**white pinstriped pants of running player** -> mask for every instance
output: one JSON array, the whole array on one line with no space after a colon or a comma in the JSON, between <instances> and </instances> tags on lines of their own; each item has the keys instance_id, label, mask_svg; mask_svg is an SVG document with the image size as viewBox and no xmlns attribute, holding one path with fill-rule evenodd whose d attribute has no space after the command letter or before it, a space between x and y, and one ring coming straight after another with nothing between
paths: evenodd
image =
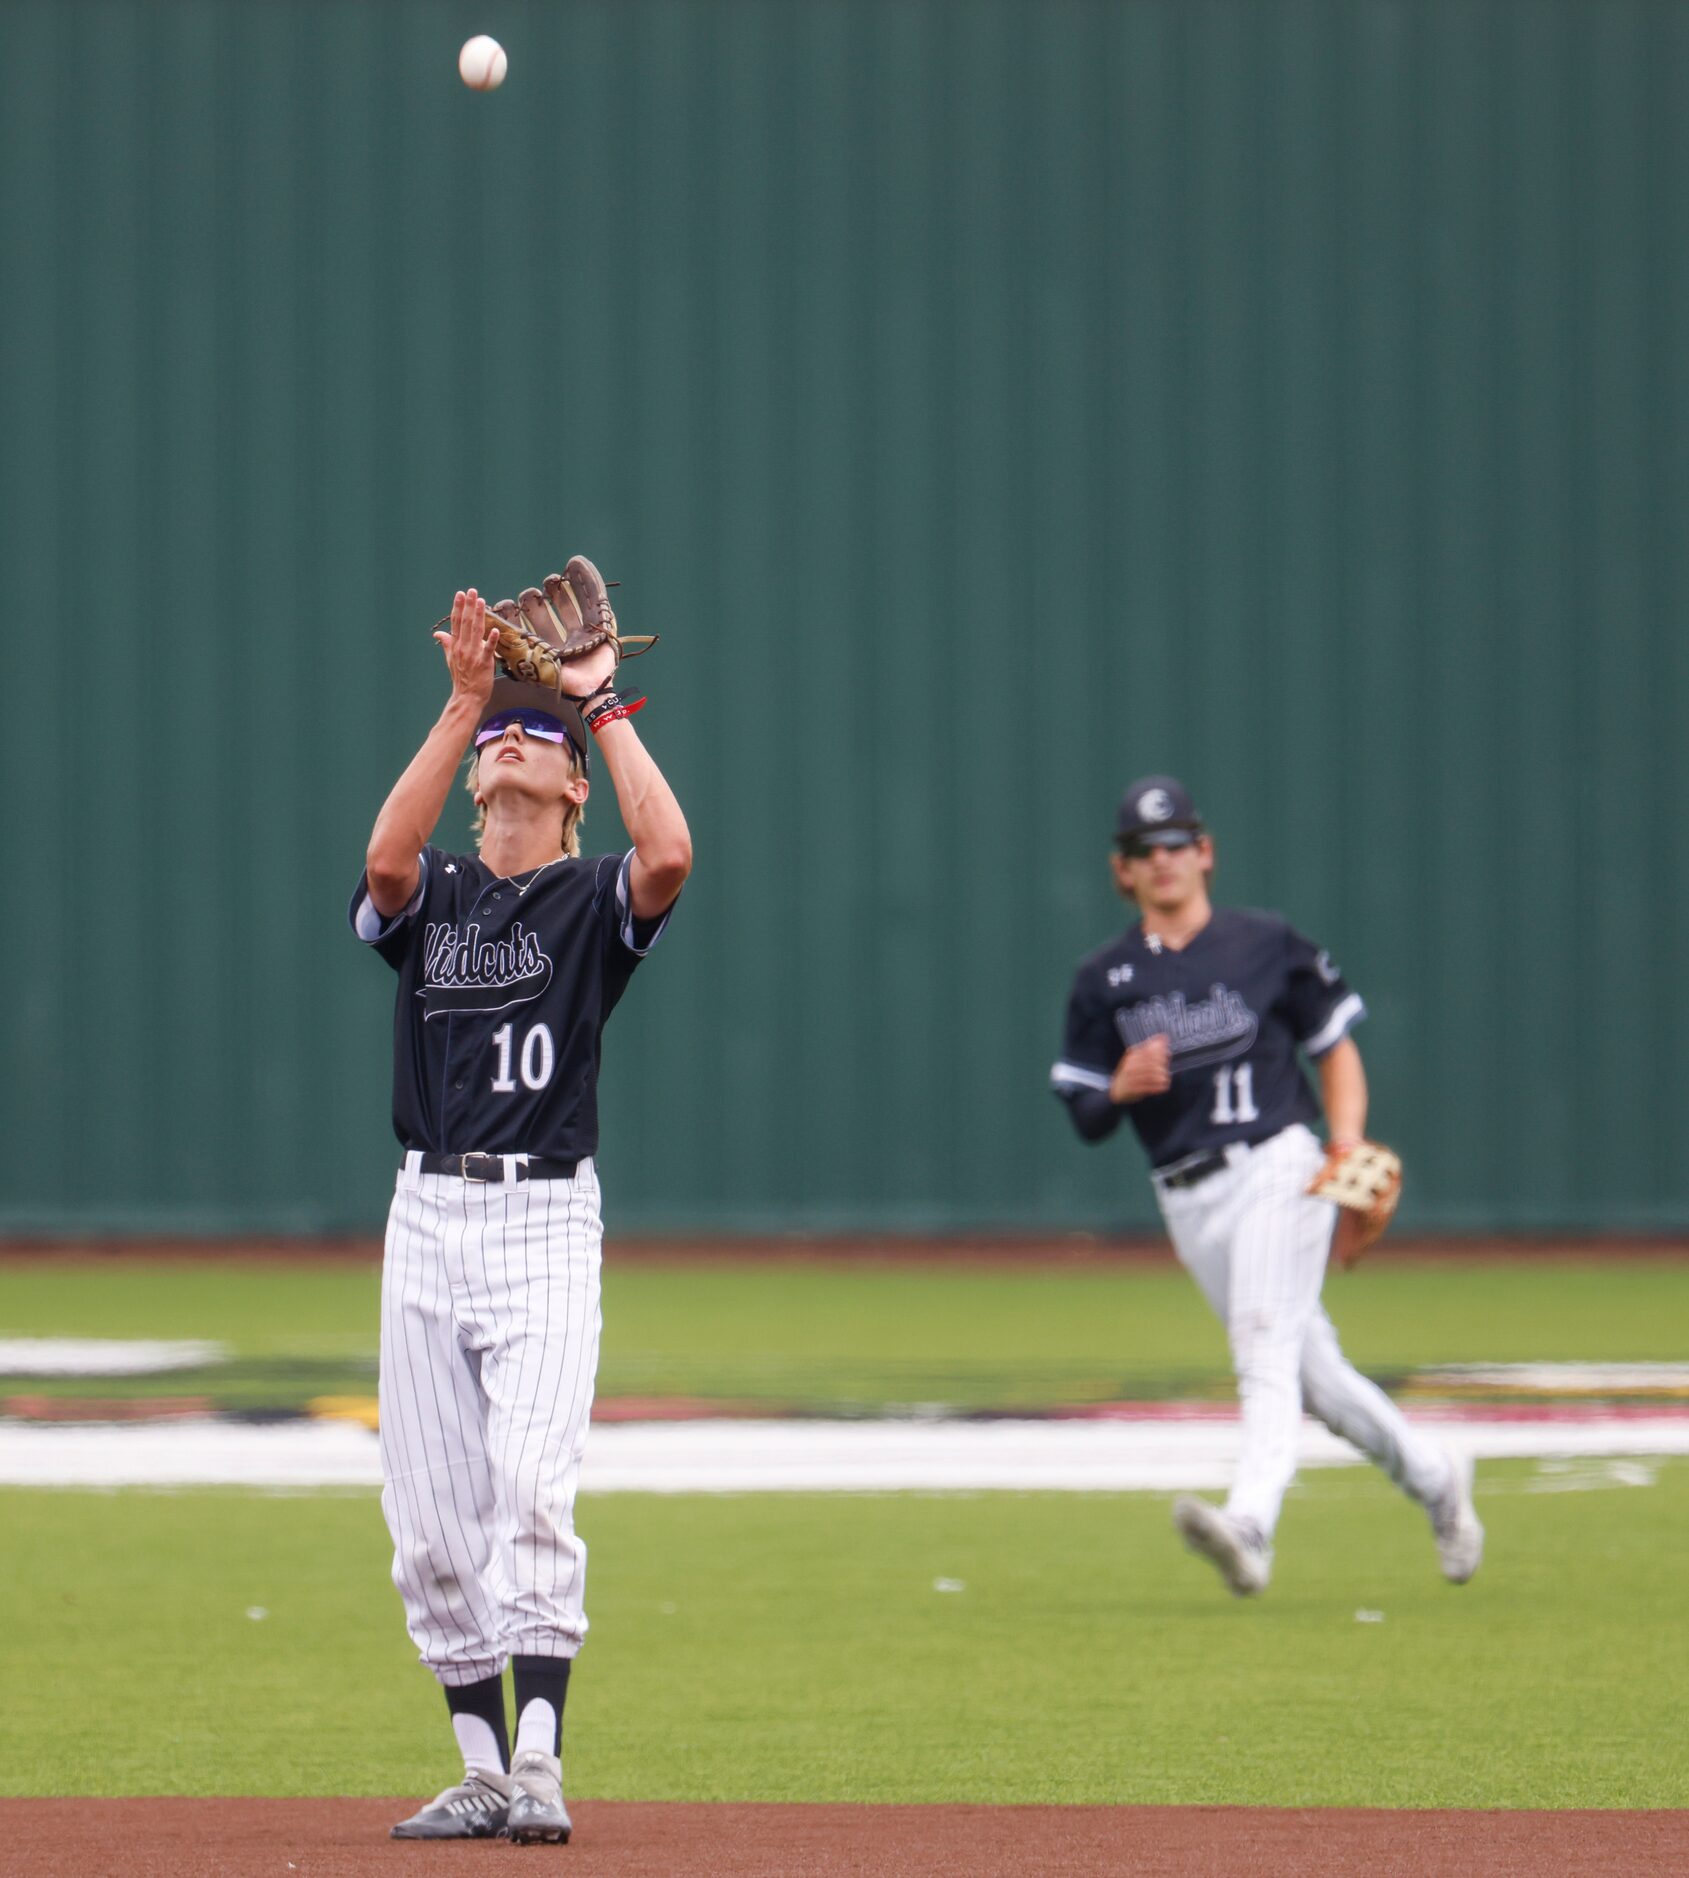
<instances>
[{"instance_id":1,"label":"white pinstriped pants of running player","mask_svg":"<svg viewBox=\"0 0 1689 1878\"><path fill-rule=\"evenodd\" d=\"M443 1684L457 1686L499 1674L514 1653L572 1658L584 1638L585 1547L573 1529L574 1500L593 1396L600 1329L601 1219L599 1189L592 1161L582 1160L573 1179L486 1183L414 1172L414 1153L399 1174L387 1230L383 1277L379 1401L384 1511L395 1547L393 1574L420 1657Z\"/></svg>"},{"instance_id":2,"label":"white pinstriped pants of running player","mask_svg":"<svg viewBox=\"0 0 1689 1878\"><path fill-rule=\"evenodd\" d=\"M1414 1500L1428 1506L1446 1494L1453 1476L1443 1448L1415 1431L1387 1396L1349 1364L1319 1300L1336 1209L1304 1192L1324 1160L1313 1132L1298 1123L1252 1149L1232 1148L1228 1167L1191 1187L1156 1191L1179 1260L1192 1275L1228 1332L1241 1409L1241 1451L1225 1512L1239 1522L1251 1522L1269 1544L1296 1465L1296 1448L1302 1408L1360 1449Z\"/></svg>"}]
</instances>

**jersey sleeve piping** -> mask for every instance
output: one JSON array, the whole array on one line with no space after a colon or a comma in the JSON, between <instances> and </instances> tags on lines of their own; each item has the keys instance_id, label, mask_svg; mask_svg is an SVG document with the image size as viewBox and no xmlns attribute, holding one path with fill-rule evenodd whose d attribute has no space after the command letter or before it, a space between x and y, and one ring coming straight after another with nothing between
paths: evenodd
<instances>
[{"instance_id":1,"label":"jersey sleeve piping","mask_svg":"<svg viewBox=\"0 0 1689 1878\"><path fill-rule=\"evenodd\" d=\"M1324 1025L1313 1035L1302 1040L1302 1047L1308 1056L1316 1058L1329 1052L1367 1013L1364 1003L1358 994L1352 993L1338 1004Z\"/></svg>"},{"instance_id":2,"label":"jersey sleeve piping","mask_svg":"<svg viewBox=\"0 0 1689 1878\"><path fill-rule=\"evenodd\" d=\"M617 873L615 887L619 937L630 953L639 958L645 957L657 943L665 930L678 899L652 921L639 919L632 908L629 874L636 850L629 850L622 860Z\"/></svg>"},{"instance_id":3,"label":"jersey sleeve piping","mask_svg":"<svg viewBox=\"0 0 1689 1878\"><path fill-rule=\"evenodd\" d=\"M1052 1068L1050 1074L1051 1087L1060 1095L1083 1089L1106 1091L1111 1088L1111 1075L1067 1061L1058 1061Z\"/></svg>"},{"instance_id":4,"label":"jersey sleeve piping","mask_svg":"<svg viewBox=\"0 0 1689 1878\"><path fill-rule=\"evenodd\" d=\"M349 911L353 931L360 940L373 945L387 939L420 910L425 895L428 877L428 858L425 850L419 857L419 875L417 887L411 899L399 913L384 919L369 897L367 874L361 877Z\"/></svg>"}]
</instances>

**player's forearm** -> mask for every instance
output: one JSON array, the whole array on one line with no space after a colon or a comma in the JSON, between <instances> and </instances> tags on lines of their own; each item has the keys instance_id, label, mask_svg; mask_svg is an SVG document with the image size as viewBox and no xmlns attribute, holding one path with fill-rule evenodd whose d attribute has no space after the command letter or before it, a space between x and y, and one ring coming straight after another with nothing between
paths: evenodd
<instances>
[{"instance_id":1,"label":"player's forearm","mask_svg":"<svg viewBox=\"0 0 1689 1878\"><path fill-rule=\"evenodd\" d=\"M681 889L693 865L690 833L678 800L628 718L604 725L597 735L598 746L612 779L623 824L637 852L641 872L668 891L669 902Z\"/></svg>"},{"instance_id":2,"label":"player's forearm","mask_svg":"<svg viewBox=\"0 0 1689 1878\"><path fill-rule=\"evenodd\" d=\"M1368 1106L1368 1093L1364 1068L1358 1048L1347 1036L1318 1061L1329 1138L1333 1141L1360 1141L1365 1135Z\"/></svg>"},{"instance_id":3,"label":"player's forearm","mask_svg":"<svg viewBox=\"0 0 1689 1878\"><path fill-rule=\"evenodd\" d=\"M372 901L385 918L402 909L416 888L419 854L432 836L478 721L479 705L475 700L454 695L424 742L391 791L377 817L367 851L366 866Z\"/></svg>"},{"instance_id":4,"label":"player's forearm","mask_svg":"<svg viewBox=\"0 0 1689 1878\"><path fill-rule=\"evenodd\" d=\"M1074 1090L1066 1096L1064 1103L1076 1132L1086 1141L1094 1143L1107 1138L1115 1132L1121 1120L1121 1109L1107 1091L1087 1089Z\"/></svg>"}]
</instances>

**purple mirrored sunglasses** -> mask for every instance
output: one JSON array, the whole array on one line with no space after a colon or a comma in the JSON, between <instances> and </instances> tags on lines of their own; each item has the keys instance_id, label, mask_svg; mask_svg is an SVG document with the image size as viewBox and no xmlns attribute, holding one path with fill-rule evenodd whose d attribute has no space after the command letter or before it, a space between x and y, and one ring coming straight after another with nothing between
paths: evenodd
<instances>
[{"instance_id":1,"label":"purple mirrored sunglasses","mask_svg":"<svg viewBox=\"0 0 1689 1878\"><path fill-rule=\"evenodd\" d=\"M477 749L501 736L512 724L519 725L525 737L530 737L560 745L568 743L580 753L563 721L539 710L523 708L497 714L487 720L476 733L474 743Z\"/></svg>"}]
</instances>

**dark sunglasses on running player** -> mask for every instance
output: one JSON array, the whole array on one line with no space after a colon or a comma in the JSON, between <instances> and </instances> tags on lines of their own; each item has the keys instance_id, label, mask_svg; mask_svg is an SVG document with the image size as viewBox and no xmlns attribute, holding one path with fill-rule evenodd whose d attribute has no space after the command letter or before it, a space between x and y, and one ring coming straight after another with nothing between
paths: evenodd
<instances>
[{"instance_id":1,"label":"dark sunglasses on running player","mask_svg":"<svg viewBox=\"0 0 1689 1878\"><path fill-rule=\"evenodd\" d=\"M1117 845L1125 858L1137 860L1145 859L1158 849L1166 851L1177 851L1196 845L1202 838L1198 832L1185 830L1171 830L1151 838L1134 838L1123 840Z\"/></svg>"},{"instance_id":2,"label":"dark sunglasses on running player","mask_svg":"<svg viewBox=\"0 0 1689 1878\"><path fill-rule=\"evenodd\" d=\"M476 733L474 741L477 749L499 737L513 724L520 726L524 735L556 744L572 743L565 726L559 719L534 709L519 709L495 715L487 720Z\"/></svg>"}]
</instances>

